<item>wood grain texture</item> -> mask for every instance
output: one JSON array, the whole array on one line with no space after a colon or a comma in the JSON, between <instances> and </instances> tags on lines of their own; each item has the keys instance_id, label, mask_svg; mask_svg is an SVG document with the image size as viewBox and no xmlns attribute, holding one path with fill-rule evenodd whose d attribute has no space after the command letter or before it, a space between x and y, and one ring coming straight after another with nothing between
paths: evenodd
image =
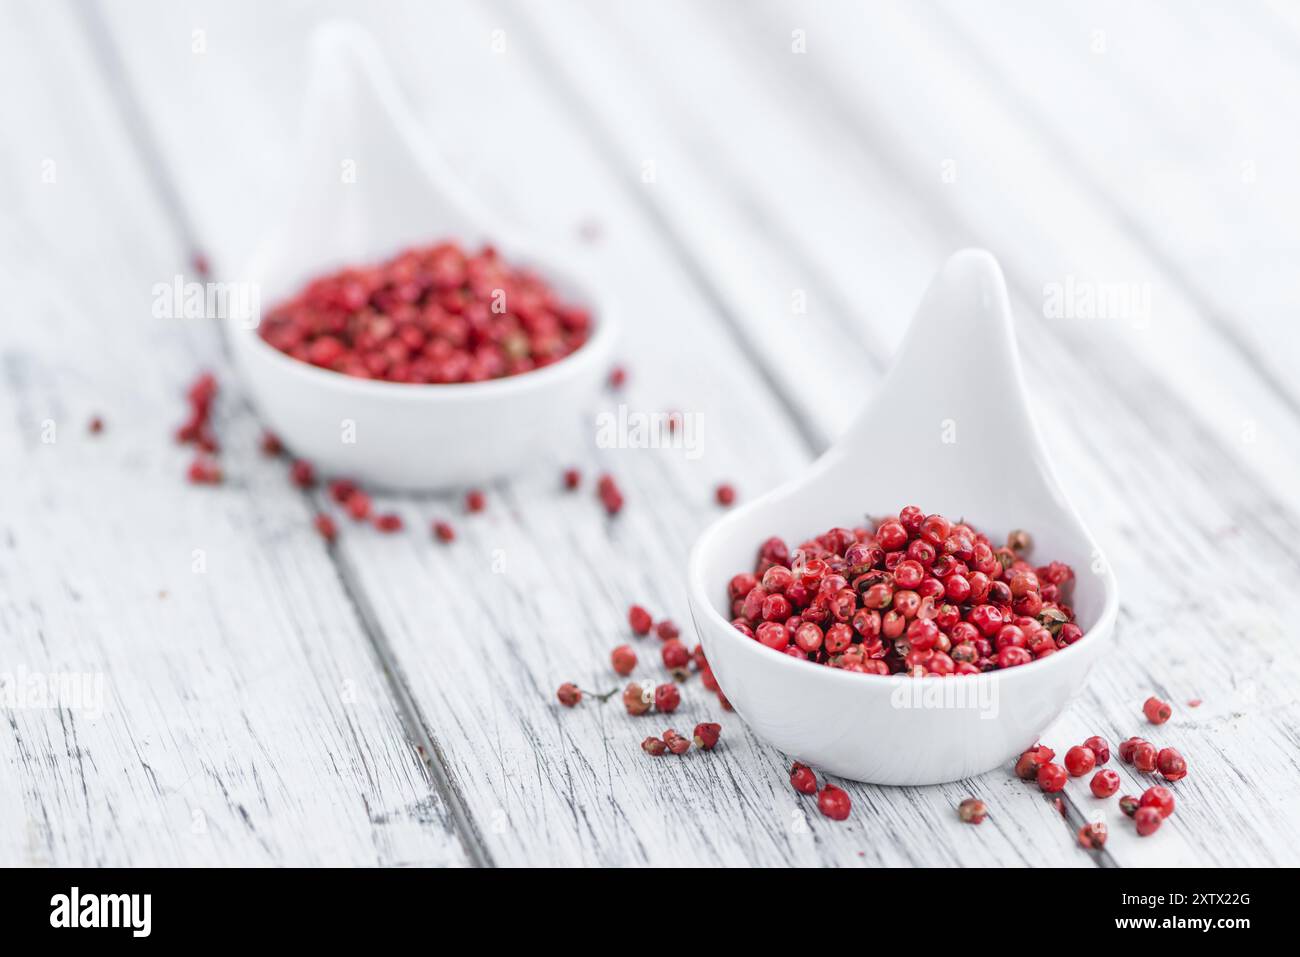
<instances>
[{"instance_id":1,"label":"wood grain texture","mask_svg":"<svg viewBox=\"0 0 1300 957\"><path fill-rule=\"evenodd\" d=\"M559 680L613 688L604 658L626 636L625 605L635 599L686 624L682 579L686 548L714 513L708 491L725 477L750 496L789 475L828 442L879 376L932 270L951 249L974 241L994 248L1007 270L1038 415L1065 485L1104 544L1122 584L1121 649L1045 739L1061 748L1093 732L1118 739L1150 731L1137 708L1150 692L1170 697L1178 714L1157 736L1187 754L1194 773L1178 785L1179 815L1153 840L1136 840L1112 810L1108 864L1296 864L1300 847L1283 814L1297 798L1295 666L1277 609L1294 597L1295 481L1300 474L1300 428L1290 393L1262 369L1243 317L1221 294L1245 278L1248 256L1206 277L1186 236L1213 224L1260 243L1255 216L1237 215L1226 191L1212 207L1143 206L1142 177L1106 158L1131 142L1137 165L1205 147L1176 116L1126 130L1101 84L1088 84L1076 17L1061 7L1028 27L1039 58L1069 62L1060 81L1006 66L1007 50L957 10L857 4L764 4L758 10L667 4L405 5L367 19L440 147L483 197L553 244L586 236L588 256L622 293L632 385L593 409L684 410L704 417L704 454L594 447L557 458L523 479L491 488L488 513L464 519L451 498L391 500L415 531L397 540L349 527L330 567L367 623L336 638L363 658L376 645L421 723L446 789L469 816L460 831L475 858L506 864L1093 864L1072 833L1100 804L1072 785L1067 818L1004 772L938 789L851 788L856 813L847 826L822 821L785 784L786 758L756 740L692 686L674 726L722 717L725 749L679 762L651 762L635 744L664 720L629 721L615 702L564 712L551 699ZM238 264L279 181L301 95L307 25L346 7L199 2L155 7L107 2L105 19L187 222L220 267ZM1070 277L1150 283L1153 321L1075 322L1044 317L1043 285ZM557 470L570 462L615 472L629 495L626 514L607 522L589 496L560 493ZM300 502L273 510L298 573L300 550L321 566ZM994 813L981 829L958 824L951 807L972 792L986 798ZM1051 110L1088 92L1077 109L1112 111L1079 134ZM421 531L433 515L452 516L462 535L453 548L435 547ZM654 641L642 641L640 677L657 677ZM1258 155L1286 153L1291 129L1258 146ZM1158 7L1141 15L1149 32L1177 13ZM1286 64L1269 63L1248 82L1285 78ZM806 30L808 54L791 54L793 29ZM193 29L206 30L206 53L191 52ZM290 619L254 632L282 637ZM1269 184L1275 201L1295 186Z\"/></svg>"},{"instance_id":2,"label":"wood grain texture","mask_svg":"<svg viewBox=\"0 0 1300 957\"><path fill-rule=\"evenodd\" d=\"M0 760L0 865L462 864L465 853L398 722L395 706L303 504L277 467L254 453L259 430L238 401L221 401L218 425L230 478L220 489L196 489L183 481L188 455L169 438L184 414L183 389L201 363L215 362L205 321L151 318L152 288L184 268L171 225L160 210L70 6L28 4L9 7L0 41L0 85L6 123L21 132L0 148L0 291L7 306L0 360L0 441L4 506L0 514L0 681L5 685ZM91 436L86 423L97 413L107 420L103 434ZM48 690L58 681L75 682L57 697Z\"/></svg>"}]
</instances>

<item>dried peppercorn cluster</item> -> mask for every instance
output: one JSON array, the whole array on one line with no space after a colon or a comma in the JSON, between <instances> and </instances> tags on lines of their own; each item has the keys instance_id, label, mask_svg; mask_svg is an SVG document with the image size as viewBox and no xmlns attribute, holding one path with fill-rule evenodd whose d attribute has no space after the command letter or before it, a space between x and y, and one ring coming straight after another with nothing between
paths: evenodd
<instances>
[{"instance_id":1,"label":"dried peppercorn cluster","mask_svg":"<svg viewBox=\"0 0 1300 957\"><path fill-rule=\"evenodd\" d=\"M782 539L770 538L761 546L755 571L739 573L730 580L728 596L735 629L776 651L840 669L868 674L967 675L1026 664L1078 641L1083 634L1066 599L1074 571L1061 561L1035 567L1025 557L1032 545L1026 532L1012 532L1005 546L995 547L987 536L968 525L909 506L874 528L834 528L790 550Z\"/></svg>"},{"instance_id":2,"label":"dried peppercorn cluster","mask_svg":"<svg viewBox=\"0 0 1300 957\"><path fill-rule=\"evenodd\" d=\"M442 384L483 381L533 371L566 357L587 342L593 324L588 310L562 301L553 289L536 273L507 264L490 245L472 254L450 241L404 251L379 265L345 268L311 281L299 294L273 308L258 327L262 338L274 348L306 363L355 377L403 383Z\"/></svg>"}]
</instances>

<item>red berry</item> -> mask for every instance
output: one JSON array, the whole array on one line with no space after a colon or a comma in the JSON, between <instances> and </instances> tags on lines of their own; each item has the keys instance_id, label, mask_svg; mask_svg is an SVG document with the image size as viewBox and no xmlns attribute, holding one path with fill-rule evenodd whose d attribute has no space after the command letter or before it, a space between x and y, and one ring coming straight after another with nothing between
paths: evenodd
<instances>
[{"instance_id":1,"label":"red berry","mask_svg":"<svg viewBox=\"0 0 1300 957\"><path fill-rule=\"evenodd\" d=\"M356 483L347 479L334 479L329 482L328 489L331 499L341 505L345 505L352 496L359 490Z\"/></svg>"},{"instance_id":2,"label":"red berry","mask_svg":"<svg viewBox=\"0 0 1300 957\"><path fill-rule=\"evenodd\" d=\"M449 522L439 520L434 522L432 527L434 534L438 540L444 543L450 543L454 541L456 536L454 529Z\"/></svg>"},{"instance_id":3,"label":"red berry","mask_svg":"<svg viewBox=\"0 0 1300 957\"><path fill-rule=\"evenodd\" d=\"M1187 763L1180 753L1174 748L1163 748L1157 754L1157 767L1162 776L1170 782L1176 782L1187 775Z\"/></svg>"},{"instance_id":4,"label":"red berry","mask_svg":"<svg viewBox=\"0 0 1300 957\"><path fill-rule=\"evenodd\" d=\"M727 507L733 504L736 498L736 493L733 486L727 483L723 483L718 485L715 491L715 498L718 504L722 506Z\"/></svg>"},{"instance_id":5,"label":"red berry","mask_svg":"<svg viewBox=\"0 0 1300 957\"><path fill-rule=\"evenodd\" d=\"M1168 721L1172 714L1172 709L1169 704L1153 696L1144 701L1143 711L1148 720L1153 724L1159 725Z\"/></svg>"},{"instance_id":6,"label":"red berry","mask_svg":"<svg viewBox=\"0 0 1300 957\"><path fill-rule=\"evenodd\" d=\"M582 692L575 684L568 682L564 682L559 688L557 692L557 697L562 705L569 708L573 707L581 701L582 697Z\"/></svg>"},{"instance_id":7,"label":"red berry","mask_svg":"<svg viewBox=\"0 0 1300 957\"><path fill-rule=\"evenodd\" d=\"M641 747L644 751L651 756L661 756L666 753L668 747L662 739L653 737L648 737L643 740Z\"/></svg>"},{"instance_id":8,"label":"red berry","mask_svg":"<svg viewBox=\"0 0 1300 957\"><path fill-rule=\"evenodd\" d=\"M1141 772L1150 773L1156 769L1158 761L1158 752L1154 745L1143 741L1136 745L1133 751L1133 764Z\"/></svg>"},{"instance_id":9,"label":"red berry","mask_svg":"<svg viewBox=\"0 0 1300 957\"><path fill-rule=\"evenodd\" d=\"M694 730L694 742L697 747L703 750L712 750L716 745L720 737L721 725L716 723L699 723Z\"/></svg>"},{"instance_id":10,"label":"red berry","mask_svg":"<svg viewBox=\"0 0 1300 957\"><path fill-rule=\"evenodd\" d=\"M365 492L358 490L353 492L347 500L344 507L352 518L357 521L364 521L369 518L372 510L372 502L370 496Z\"/></svg>"},{"instance_id":11,"label":"red berry","mask_svg":"<svg viewBox=\"0 0 1300 957\"><path fill-rule=\"evenodd\" d=\"M1097 772L1091 780L1090 787L1093 794L1099 798L1105 798L1115 794L1121 784L1119 776L1114 770L1104 769Z\"/></svg>"},{"instance_id":12,"label":"red berry","mask_svg":"<svg viewBox=\"0 0 1300 957\"><path fill-rule=\"evenodd\" d=\"M612 476L606 473L599 476L597 483L597 494L608 514L612 516L620 512L625 502L621 492Z\"/></svg>"},{"instance_id":13,"label":"red berry","mask_svg":"<svg viewBox=\"0 0 1300 957\"><path fill-rule=\"evenodd\" d=\"M1047 793L1056 793L1063 790L1068 779L1067 770L1054 763L1048 763L1041 766L1037 773L1036 780L1041 790Z\"/></svg>"},{"instance_id":14,"label":"red berry","mask_svg":"<svg viewBox=\"0 0 1300 957\"><path fill-rule=\"evenodd\" d=\"M315 486L315 474L313 466L306 460L298 459L293 462L290 472L290 477L293 484L300 488L306 489Z\"/></svg>"},{"instance_id":15,"label":"red berry","mask_svg":"<svg viewBox=\"0 0 1300 957\"><path fill-rule=\"evenodd\" d=\"M679 680L684 680L689 674L689 666L691 659L691 653L682 642L676 639L670 639L664 643L661 649L661 655L664 666Z\"/></svg>"},{"instance_id":16,"label":"red berry","mask_svg":"<svg viewBox=\"0 0 1300 957\"><path fill-rule=\"evenodd\" d=\"M812 794L817 792L817 782L814 772L806 765L795 761L790 772L790 781L793 788L801 794Z\"/></svg>"},{"instance_id":17,"label":"red berry","mask_svg":"<svg viewBox=\"0 0 1300 957\"><path fill-rule=\"evenodd\" d=\"M260 442L260 448L264 455L275 457L283 453L284 449L282 442L276 434L268 430L263 432Z\"/></svg>"},{"instance_id":18,"label":"red berry","mask_svg":"<svg viewBox=\"0 0 1300 957\"><path fill-rule=\"evenodd\" d=\"M1144 792L1139 801L1140 807L1153 807L1158 810L1162 818L1167 818L1173 814L1175 809L1175 800L1171 791L1163 786L1153 786Z\"/></svg>"},{"instance_id":19,"label":"red berry","mask_svg":"<svg viewBox=\"0 0 1300 957\"><path fill-rule=\"evenodd\" d=\"M1120 798L1118 803L1121 810L1126 816L1133 817L1140 806L1139 798L1131 795L1125 795Z\"/></svg>"},{"instance_id":20,"label":"red berry","mask_svg":"<svg viewBox=\"0 0 1300 957\"><path fill-rule=\"evenodd\" d=\"M223 475L219 466L213 459L201 454L191 462L187 472L187 480L193 484L218 484L222 481Z\"/></svg>"},{"instance_id":21,"label":"red berry","mask_svg":"<svg viewBox=\"0 0 1300 957\"><path fill-rule=\"evenodd\" d=\"M756 630L755 634L758 641L766 646L775 650L782 650L789 644L789 637L784 625L777 622L763 622Z\"/></svg>"},{"instance_id":22,"label":"red berry","mask_svg":"<svg viewBox=\"0 0 1300 957\"><path fill-rule=\"evenodd\" d=\"M967 798L958 804L958 816L962 822L979 825L987 815L987 807L983 801L973 798Z\"/></svg>"},{"instance_id":23,"label":"red berry","mask_svg":"<svg viewBox=\"0 0 1300 957\"><path fill-rule=\"evenodd\" d=\"M1119 756L1121 761L1127 764L1133 763L1134 751L1139 744L1145 743L1144 739L1136 737L1131 737L1120 744L1118 750Z\"/></svg>"},{"instance_id":24,"label":"red berry","mask_svg":"<svg viewBox=\"0 0 1300 957\"><path fill-rule=\"evenodd\" d=\"M657 710L663 713L672 713L680 703L680 693L678 687L673 683L669 682L656 686L654 693L654 703Z\"/></svg>"},{"instance_id":25,"label":"red berry","mask_svg":"<svg viewBox=\"0 0 1300 957\"><path fill-rule=\"evenodd\" d=\"M473 489L466 493L465 504L466 512L475 513L483 511L486 505L486 496L481 490Z\"/></svg>"},{"instance_id":26,"label":"red berry","mask_svg":"<svg viewBox=\"0 0 1300 957\"><path fill-rule=\"evenodd\" d=\"M667 641L675 639L679 637L680 631L676 625L668 618L659 622L655 627L656 635L663 641Z\"/></svg>"},{"instance_id":27,"label":"red berry","mask_svg":"<svg viewBox=\"0 0 1300 957\"><path fill-rule=\"evenodd\" d=\"M1072 777L1080 777L1092 771L1096 765L1096 756L1090 748L1083 746L1074 746L1069 749L1064 758L1064 765Z\"/></svg>"},{"instance_id":28,"label":"red berry","mask_svg":"<svg viewBox=\"0 0 1300 957\"><path fill-rule=\"evenodd\" d=\"M1108 836L1108 830L1106 824L1102 822L1095 822L1084 825L1079 831L1077 836L1079 844L1084 848L1090 850L1102 848L1105 844Z\"/></svg>"},{"instance_id":29,"label":"red berry","mask_svg":"<svg viewBox=\"0 0 1300 957\"><path fill-rule=\"evenodd\" d=\"M97 435L102 433L104 429L104 420L100 415L95 415L88 421L88 430L90 434Z\"/></svg>"},{"instance_id":30,"label":"red berry","mask_svg":"<svg viewBox=\"0 0 1300 957\"><path fill-rule=\"evenodd\" d=\"M625 687L622 697L625 708L631 715L642 715L649 711L654 700L654 692L649 690L640 683L633 682Z\"/></svg>"},{"instance_id":31,"label":"red berry","mask_svg":"<svg viewBox=\"0 0 1300 957\"><path fill-rule=\"evenodd\" d=\"M1052 749L1039 745L1022 752L1016 763L1014 773L1023 780L1036 780L1040 768L1052 760L1056 753Z\"/></svg>"},{"instance_id":32,"label":"red berry","mask_svg":"<svg viewBox=\"0 0 1300 957\"><path fill-rule=\"evenodd\" d=\"M627 676L636 668L637 658L635 651L629 645L620 645L611 652L610 659L613 670L619 675Z\"/></svg>"},{"instance_id":33,"label":"red berry","mask_svg":"<svg viewBox=\"0 0 1300 957\"><path fill-rule=\"evenodd\" d=\"M662 736L663 740L669 751L675 755L684 755L690 748L691 744L691 740L679 734L674 729L667 729Z\"/></svg>"},{"instance_id":34,"label":"red berry","mask_svg":"<svg viewBox=\"0 0 1300 957\"><path fill-rule=\"evenodd\" d=\"M1097 766L1105 765L1108 761L1110 756L1110 748L1108 742L1100 736L1091 736L1083 742L1084 746L1092 750L1095 756Z\"/></svg>"},{"instance_id":35,"label":"red berry","mask_svg":"<svg viewBox=\"0 0 1300 957\"><path fill-rule=\"evenodd\" d=\"M374 518L375 527L380 531L386 533L392 533L401 530L403 526L403 521L400 515L393 513L385 513Z\"/></svg>"},{"instance_id":36,"label":"red berry","mask_svg":"<svg viewBox=\"0 0 1300 957\"><path fill-rule=\"evenodd\" d=\"M563 472L563 483L565 488L570 491L575 490L581 485L581 474L579 470L575 468L569 468Z\"/></svg>"},{"instance_id":37,"label":"red berry","mask_svg":"<svg viewBox=\"0 0 1300 957\"><path fill-rule=\"evenodd\" d=\"M317 531L325 541L332 543L336 540L337 534L337 527L332 517L324 513L317 513L314 518L314 525Z\"/></svg>"},{"instance_id":38,"label":"red berry","mask_svg":"<svg viewBox=\"0 0 1300 957\"><path fill-rule=\"evenodd\" d=\"M849 816L851 808L851 801L849 795L842 789L831 784L826 784L818 795L818 807L823 815L834 820L845 820Z\"/></svg>"},{"instance_id":39,"label":"red berry","mask_svg":"<svg viewBox=\"0 0 1300 957\"><path fill-rule=\"evenodd\" d=\"M629 610L628 615L629 624L632 630L635 634L643 636L648 634L652 626L652 619L649 613L642 607L638 605L632 605Z\"/></svg>"},{"instance_id":40,"label":"red berry","mask_svg":"<svg viewBox=\"0 0 1300 957\"><path fill-rule=\"evenodd\" d=\"M1148 836L1158 830L1163 820L1160 813L1156 808L1149 806L1139 807L1133 815L1138 836Z\"/></svg>"},{"instance_id":41,"label":"red berry","mask_svg":"<svg viewBox=\"0 0 1300 957\"><path fill-rule=\"evenodd\" d=\"M620 389L625 385L627 377L626 369L620 365L615 365L611 370L609 374L608 381L611 388L616 389Z\"/></svg>"}]
</instances>

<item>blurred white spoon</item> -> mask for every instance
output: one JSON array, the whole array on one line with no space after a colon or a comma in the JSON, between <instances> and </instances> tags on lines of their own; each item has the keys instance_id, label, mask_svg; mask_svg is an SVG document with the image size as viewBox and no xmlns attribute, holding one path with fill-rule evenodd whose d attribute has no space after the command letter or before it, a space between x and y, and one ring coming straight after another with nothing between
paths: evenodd
<instances>
[{"instance_id":1,"label":"blurred white spoon","mask_svg":"<svg viewBox=\"0 0 1300 957\"><path fill-rule=\"evenodd\" d=\"M1108 646L1117 612L1117 583L1087 530L1060 490L1031 416L1022 377L1005 283L995 259L985 251L965 249L948 259L925 295L888 376L848 430L804 475L720 519L700 537L690 557L688 589L692 613L710 664L731 704L758 735L788 754L832 774L872 783L912 785L950 781L988 771L1032 745L1083 684L1091 667ZM1017 527L1032 533L1034 559L1067 561L1076 571L1072 604L1085 636L1073 645L1027 665L974 676L939 678L882 677L838 670L779 654L731 628L727 586L734 573L753 569L759 544L773 534L795 544L835 526L861 525L864 515L894 512L908 504L967 520L996 540Z\"/></svg>"},{"instance_id":2,"label":"blurred white spoon","mask_svg":"<svg viewBox=\"0 0 1300 957\"><path fill-rule=\"evenodd\" d=\"M591 310L594 332L579 350L555 364L525 374L475 383L408 384L366 380L323 370L287 356L266 343L247 320L226 322L233 353L265 421L297 455L308 458L327 473L345 475L388 489L436 489L482 481L520 469L577 433L581 410L609 369L614 328L609 301L569 264L536 252L476 201L421 133L371 37L353 24L328 23L312 35L313 65L298 180L281 217L240 278L260 284L261 303L268 308L297 291L312 277L345 265L375 263L410 246L451 238L470 248L489 242L512 264L536 269L564 299Z\"/></svg>"}]
</instances>

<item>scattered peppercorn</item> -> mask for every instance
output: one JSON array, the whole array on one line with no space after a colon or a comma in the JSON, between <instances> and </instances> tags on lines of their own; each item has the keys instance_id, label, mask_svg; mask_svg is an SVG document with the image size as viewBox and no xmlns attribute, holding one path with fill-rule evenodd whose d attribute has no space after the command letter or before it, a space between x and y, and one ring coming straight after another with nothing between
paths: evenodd
<instances>
[{"instance_id":1,"label":"scattered peppercorn","mask_svg":"<svg viewBox=\"0 0 1300 957\"><path fill-rule=\"evenodd\" d=\"M404 524L401 516L395 513L385 513L375 517L373 521L376 528L380 531L386 533L393 533L401 530Z\"/></svg>"},{"instance_id":2,"label":"scattered peppercorn","mask_svg":"<svg viewBox=\"0 0 1300 957\"><path fill-rule=\"evenodd\" d=\"M1121 784L1119 776L1114 770L1104 769L1098 771L1090 781L1090 788L1094 796L1101 798L1105 798L1115 794Z\"/></svg>"},{"instance_id":3,"label":"scattered peppercorn","mask_svg":"<svg viewBox=\"0 0 1300 957\"><path fill-rule=\"evenodd\" d=\"M628 713L635 716L644 714L650 710L655 698L655 693L639 683L633 682L626 686L623 692L622 699Z\"/></svg>"},{"instance_id":4,"label":"scattered peppercorn","mask_svg":"<svg viewBox=\"0 0 1300 957\"><path fill-rule=\"evenodd\" d=\"M958 816L962 822L979 825L987 817L987 807L983 801L975 798L966 798L958 806Z\"/></svg>"},{"instance_id":5,"label":"scattered peppercorn","mask_svg":"<svg viewBox=\"0 0 1300 957\"><path fill-rule=\"evenodd\" d=\"M1142 806L1137 808L1133 816L1138 836L1148 836L1158 830L1163 820L1159 811L1155 807L1147 806Z\"/></svg>"},{"instance_id":6,"label":"scattered peppercorn","mask_svg":"<svg viewBox=\"0 0 1300 957\"><path fill-rule=\"evenodd\" d=\"M308 489L314 486L316 481L314 468L310 462L302 459L294 460L291 467L290 476L292 483L299 488Z\"/></svg>"},{"instance_id":7,"label":"scattered peppercorn","mask_svg":"<svg viewBox=\"0 0 1300 957\"><path fill-rule=\"evenodd\" d=\"M1090 748L1083 746L1074 746L1069 749L1064 758L1064 764L1071 777L1080 777L1092 771L1096 765L1096 756Z\"/></svg>"},{"instance_id":8,"label":"scattered peppercorn","mask_svg":"<svg viewBox=\"0 0 1300 957\"><path fill-rule=\"evenodd\" d=\"M843 789L831 784L826 784L818 795L818 807L823 815L834 820L844 820L848 818L851 808L851 801L849 795Z\"/></svg>"},{"instance_id":9,"label":"scattered peppercorn","mask_svg":"<svg viewBox=\"0 0 1300 957\"><path fill-rule=\"evenodd\" d=\"M1041 766L1037 772L1036 781L1041 790L1047 793L1056 793L1063 790L1068 779L1067 770L1054 763L1048 763Z\"/></svg>"},{"instance_id":10,"label":"scattered peppercorn","mask_svg":"<svg viewBox=\"0 0 1300 957\"><path fill-rule=\"evenodd\" d=\"M104 430L105 425L104 420L101 416L95 415L88 421L88 430L90 434L95 435L101 434Z\"/></svg>"},{"instance_id":11,"label":"scattered peppercorn","mask_svg":"<svg viewBox=\"0 0 1300 957\"><path fill-rule=\"evenodd\" d=\"M1168 721L1172 714L1172 707L1167 703L1153 696L1144 701L1143 711L1147 719L1153 724L1159 725Z\"/></svg>"},{"instance_id":12,"label":"scattered peppercorn","mask_svg":"<svg viewBox=\"0 0 1300 957\"><path fill-rule=\"evenodd\" d=\"M635 669L637 662L637 656L633 649L627 645L620 645L611 652L610 660L614 671L621 676L627 676Z\"/></svg>"},{"instance_id":13,"label":"scattered peppercorn","mask_svg":"<svg viewBox=\"0 0 1300 957\"><path fill-rule=\"evenodd\" d=\"M1086 739L1082 744L1091 750L1094 754L1097 766L1105 765L1109 760L1110 754L1110 747L1107 740L1099 736L1094 735Z\"/></svg>"},{"instance_id":14,"label":"scattered peppercorn","mask_svg":"<svg viewBox=\"0 0 1300 957\"><path fill-rule=\"evenodd\" d=\"M721 725L717 723L698 723L694 729L693 738L695 745L702 750L712 750L719 741L721 730Z\"/></svg>"},{"instance_id":15,"label":"scattered peppercorn","mask_svg":"<svg viewBox=\"0 0 1300 957\"><path fill-rule=\"evenodd\" d=\"M1108 830L1105 822L1092 822L1081 827L1077 836L1079 844L1085 849L1094 850L1102 848L1105 844L1108 836Z\"/></svg>"},{"instance_id":16,"label":"scattered peppercorn","mask_svg":"<svg viewBox=\"0 0 1300 957\"><path fill-rule=\"evenodd\" d=\"M432 528L434 536L441 542L446 543L450 543L455 540L456 534L454 529L451 524L444 520L438 520L433 522Z\"/></svg>"},{"instance_id":17,"label":"scattered peppercorn","mask_svg":"<svg viewBox=\"0 0 1300 957\"><path fill-rule=\"evenodd\" d=\"M1175 748L1163 748L1157 754L1157 768L1163 777L1170 782L1176 782L1187 775L1187 764L1184 758Z\"/></svg>"},{"instance_id":18,"label":"scattered peppercorn","mask_svg":"<svg viewBox=\"0 0 1300 957\"><path fill-rule=\"evenodd\" d=\"M667 642L678 638L680 634L679 628L668 618L657 623L655 630L658 637L663 641Z\"/></svg>"},{"instance_id":19,"label":"scattered peppercorn","mask_svg":"<svg viewBox=\"0 0 1300 957\"><path fill-rule=\"evenodd\" d=\"M1036 780L1039 769L1054 758L1055 752L1050 748L1041 745L1037 745L1022 753L1018 759L1014 771L1018 777L1025 780Z\"/></svg>"},{"instance_id":20,"label":"scattered peppercorn","mask_svg":"<svg viewBox=\"0 0 1300 957\"><path fill-rule=\"evenodd\" d=\"M211 458L201 452L191 463L188 469L187 478L193 484L219 484L222 480L223 474L218 464Z\"/></svg>"},{"instance_id":21,"label":"scattered peppercorn","mask_svg":"<svg viewBox=\"0 0 1300 957\"><path fill-rule=\"evenodd\" d=\"M1173 794L1168 788L1158 785L1147 789L1139 800L1140 807L1153 807L1158 810L1162 818L1167 818L1173 814L1175 809L1175 800Z\"/></svg>"},{"instance_id":22,"label":"scattered peppercorn","mask_svg":"<svg viewBox=\"0 0 1300 957\"><path fill-rule=\"evenodd\" d=\"M663 755L667 750L667 746L661 738L651 737L646 737L642 743L641 748L648 754L655 757Z\"/></svg>"},{"instance_id":23,"label":"scattered peppercorn","mask_svg":"<svg viewBox=\"0 0 1300 957\"><path fill-rule=\"evenodd\" d=\"M1141 772L1150 773L1156 769L1158 761L1158 752L1155 746L1145 741L1137 743L1133 751L1133 764Z\"/></svg>"},{"instance_id":24,"label":"scattered peppercorn","mask_svg":"<svg viewBox=\"0 0 1300 957\"><path fill-rule=\"evenodd\" d=\"M615 390L620 389L625 385L627 377L626 369L620 365L615 365L611 370L608 379L609 386Z\"/></svg>"},{"instance_id":25,"label":"scattered peppercorn","mask_svg":"<svg viewBox=\"0 0 1300 957\"><path fill-rule=\"evenodd\" d=\"M562 683L557 692L558 699L563 706L571 708L578 704L581 700L583 695L582 691L575 685L569 682Z\"/></svg>"},{"instance_id":26,"label":"scattered peppercorn","mask_svg":"<svg viewBox=\"0 0 1300 957\"><path fill-rule=\"evenodd\" d=\"M818 788L815 774L810 767L795 761L790 772L790 783L795 790L803 794L816 794Z\"/></svg>"},{"instance_id":27,"label":"scattered peppercorn","mask_svg":"<svg viewBox=\"0 0 1300 957\"><path fill-rule=\"evenodd\" d=\"M597 484L597 495L609 515L614 516L620 512L624 504L624 499L620 489L611 475L606 473L599 476Z\"/></svg>"},{"instance_id":28,"label":"scattered peppercorn","mask_svg":"<svg viewBox=\"0 0 1300 957\"><path fill-rule=\"evenodd\" d=\"M733 486L727 483L723 483L718 485L715 491L715 498L718 504L724 507L729 507L735 502L736 496L736 492Z\"/></svg>"},{"instance_id":29,"label":"scattered peppercorn","mask_svg":"<svg viewBox=\"0 0 1300 957\"><path fill-rule=\"evenodd\" d=\"M646 609L641 606L635 604L629 607L628 618L629 624L633 632L639 636L647 635L651 630L653 623L652 617Z\"/></svg>"},{"instance_id":30,"label":"scattered peppercorn","mask_svg":"<svg viewBox=\"0 0 1300 957\"><path fill-rule=\"evenodd\" d=\"M657 710L663 713L670 713L676 710L680 703L680 693L678 688L672 681L656 686L654 693L654 703Z\"/></svg>"},{"instance_id":31,"label":"scattered peppercorn","mask_svg":"<svg viewBox=\"0 0 1300 957\"><path fill-rule=\"evenodd\" d=\"M667 729L663 735L663 739L669 751L676 755L683 755L691 748L691 740L679 734L673 729Z\"/></svg>"},{"instance_id":32,"label":"scattered peppercorn","mask_svg":"<svg viewBox=\"0 0 1300 957\"><path fill-rule=\"evenodd\" d=\"M565 488L570 491L575 490L581 485L581 474L579 470L575 468L569 468L564 471L563 476L563 483Z\"/></svg>"},{"instance_id":33,"label":"scattered peppercorn","mask_svg":"<svg viewBox=\"0 0 1300 957\"><path fill-rule=\"evenodd\" d=\"M466 493L465 504L466 511L470 513L475 513L483 511L486 505L486 498L485 493L477 489L472 489Z\"/></svg>"},{"instance_id":34,"label":"scattered peppercorn","mask_svg":"<svg viewBox=\"0 0 1300 957\"><path fill-rule=\"evenodd\" d=\"M337 526L333 518L325 513L317 513L314 518L314 525L317 531L326 542L333 543L337 537Z\"/></svg>"},{"instance_id":35,"label":"scattered peppercorn","mask_svg":"<svg viewBox=\"0 0 1300 957\"><path fill-rule=\"evenodd\" d=\"M1139 800L1136 796L1126 795L1120 798L1118 803L1121 810L1126 816L1133 817L1140 806Z\"/></svg>"}]
</instances>

